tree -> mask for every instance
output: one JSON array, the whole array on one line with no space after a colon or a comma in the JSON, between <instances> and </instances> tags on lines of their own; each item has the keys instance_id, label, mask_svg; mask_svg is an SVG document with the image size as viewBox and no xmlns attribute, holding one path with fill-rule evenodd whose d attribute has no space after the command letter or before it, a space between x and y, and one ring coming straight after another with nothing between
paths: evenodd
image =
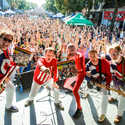
<instances>
[{"instance_id":1,"label":"tree","mask_svg":"<svg viewBox=\"0 0 125 125\"><path fill-rule=\"evenodd\" d=\"M116 0L114 0L115 4L115 6L113 16L111 23L110 29L112 33L114 27L114 23L116 18L116 15L118 11L118 1Z\"/></svg>"},{"instance_id":2,"label":"tree","mask_svg":"<svg viewBox=\"0 0 125 125\"><path fill-rule=\"evenodd\" d=\"M19 0L15 1L17 0L7 0L9 4L11 7L11 9L17 8L18 7L17 2Z\"/></svg>"},{"instance_id":3,"label":"tree","mask_svg":"<svg viewBox=\"0 0 125 125\"><path fill-rule=\"evenodd\" d=\"M32 3L30 3L25 0L8 0L9 5L10 3L11 9L17 8L15 9L21 9L25 10L33 8L36 8L37 6L37 4L30 2Z\"/></svg>"},{"instance_id":4,"label":"tree","mask_svg":"<svg viewBox=\"0 0 125 125\"><path fill-rule=\"evenodd\" d=\"M74 12L78 11L82 11L82 10L85 6L85 0L55 0L55 5L58 11L60 11L60 12L65 14Z\"/></svg>"},{"instance_id":5,"label":"tree","mask_svg":"<svg viewBox=\"0 0 125 125\"><path fill-rule=\"evenodd\" d=\"M81 13L82 9L86 9L87 10L87 14L89 17L90 13L90 9L91 10L93 6L97 6L97 5L102 3L104 0L55 0L55 5L58 11L62 12L63 13L70 13L80 11Z\"/></svg>"},{"instance_id":6,"label":"tree","mask_svg":"<svg viewBox=\"0 0 125 125\"><path fill-rule=\"evenodd\" d=\"M114 8L116 2L114 1L116 0L105 0L105 3L104 8ZM117 0L118 7L121 7L125 6L125 0Z\"/></svg>"},{"instance_id":7,"label":"tree","mask_svg":"<svg viewBox=\"0 0 125 125\"><path fill-rule=\"evenodd\" d=\"M55 6L55 1L53 0L46 0L46 4L45 2L44 7L45 10L50 11L56 13L57 11L56 7Z\"/></svg>"}]
</instances>

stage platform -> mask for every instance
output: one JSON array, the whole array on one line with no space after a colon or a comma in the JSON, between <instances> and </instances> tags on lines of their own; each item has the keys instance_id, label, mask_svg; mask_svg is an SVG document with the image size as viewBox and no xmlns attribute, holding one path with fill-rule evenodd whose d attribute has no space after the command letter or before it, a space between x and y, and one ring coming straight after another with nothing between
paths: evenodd
<instances>
[{"instance_id":1,"label":"stage platform","mask_svg":"<svg viewBox=\"0 0 125 125\"><path fill-rule=\"evenodd\" d=\"M41 89L37 96L36 96L34 104L29 107L24 107L24 103L26 100L29 94L29 90L25 91L22 93L17 90L16 91L16 104L19 109L19 112L17 113L10 113L5 111L5 98L6 94L4 91L0 96L0 125L115 125L113 122L114 119L116 115L117 108L117 104L108 104L108 111L106 115L107 118L104 123L99 124L97 121L98 117L98 113L100 112L101 98L101 93L97 92L93 90L86 99L82 98L81 97L81 102L83 111L83 115L78 119L76 120L72 119L72 115L75 111L75 101L73 95L72 97L72 93L70 94L65 94L65 93L62 89L60 93L60 98L63 103L65 110L63 111L56 109L52 97L46 96L48 95L48 91L45 89L41 88ZM125 125L125 112L122 121L117 125Z\"/></svg>"}]
</instances>

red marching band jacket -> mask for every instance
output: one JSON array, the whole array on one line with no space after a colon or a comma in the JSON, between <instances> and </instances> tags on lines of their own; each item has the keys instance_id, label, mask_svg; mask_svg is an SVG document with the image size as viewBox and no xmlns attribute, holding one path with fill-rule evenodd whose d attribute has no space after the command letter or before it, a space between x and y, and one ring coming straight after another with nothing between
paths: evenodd
<instances>
[{"instance_id":1,"label":"red marching band jacket","mask_svg":"<svg viewBox=\"0 0 125 125\"><path fill-rule=\"evenodd\" d=\"M81 53L77 52L77 55L75 57L75 65L76 69L78 72L79 73L84 73L85 76L85 59L83 55Z\"/></svg>"},{"instance_id":2,"label":"red marching band jacket","mask_svg":"<svg viewBox=\"0 0 125 125\"><path fill-rule=\"evenodd\" d=\"M49 62L46 62L45 57L42 57L38 60L36 68L34 72L34 75L33 80L40 85L41 85L48 81L49 79L53 77L55 83L58 79L57 72L57 62L56 58L54 58L50 61L52 62L47 63ZM42 70L41 72L40 69L41 66L46 66L44 67L49 68L50 71L50 75L46 73L45 74Z\"/></svg>"},{"instance_id":3,"label":"red marching band jacket","mask_svg":"<svg viewBox=\"0 0 125 125\"><path fill-rule=\"evenodd\" d=\"M118 78L116 79L123 80L123 78L125 74L125 60L123 64L123 58L121 62L121 63L118 64L117 62L116 66L117 70L115 72L115 76Z\"/></svg>"},{"instance_id":4,"label":"red marching band jacket","mask_svg":"<svg viewBox=\"0 0 125 125\"><path fill-rule=\"evenodd\" d=\"M64 87L68 89L73 90L73 88L71 84L78 79L81 79L82 76L82 79L85 75L85 71L86 73L85 68L85 59L83 54L79 52L77 52L77 56L76 54L74 61L75 61L75 67L78 73L77 76L69 78L67 78L64 84Z\"/></svg>"},{"instance_id":5,"label":"red marching band jacket","mask_svg":"<svg viewBox=\"0 0 125 125\"><path fill-rule=\"evenodd\" d=\"M102 74L104 74L106 82L106 86L107 84L109 87L112 80L112 75L110 71L110 63L105 59L101 59L101 70ZM99 65L95 68L97 68L97 71L99 71Z\"/></svg>"},{"instance_id":6,"label":"red marching band jacket","mask_svg":"<svg viewBox=\"0 0 125 125\"><path fill-rule=\"evenodd\" d=\"M112 76L110 70L110 63L105 59L100 59L101 63L101 73L102 79L103 81L101 82L103 82L108 86L109 86L112 79ZM91 77L98 80L100 76L99 71L99 64L97 65L93 65L90 61L87 63L86 70L87 71L91 71Z\"/></svg>"},{"instance_id":7,"label":"red marching band jacket","mask_svg":"<svg viewBox=\"0 0 125 125\"><path fill-rule=\"evenodd\" d=\"M10 59L9 54L9 50L8 49L6 50L2 50L0 53L0 82L4 77L14 64Z\"/></svg>"}]
</instances>

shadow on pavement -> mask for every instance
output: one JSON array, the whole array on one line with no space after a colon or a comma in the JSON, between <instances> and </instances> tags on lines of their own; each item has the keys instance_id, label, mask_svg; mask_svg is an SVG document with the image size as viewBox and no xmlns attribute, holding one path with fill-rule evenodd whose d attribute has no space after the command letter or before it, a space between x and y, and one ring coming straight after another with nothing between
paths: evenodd
<instances>
[{"instance_id":1,"label":"shadow on pavement","mask_svg":"<svg viewBox=\"0 0 125 125\"><path fill-rule=\"evenodd\" d=\"M29 94L29 92L30 90L25 91L21 92L20 93L17 89L16 91L16 102L20 101L26 98L28 98Z\"/></svg>"},{"instance_id":2,"label":"shadow on pavement","mask_svg":"<svg viewBox=\"0 0 125 125\"><path fill-rule=\"evenodd\" d=\"M69 115L70 113L71 117L76 110L76 104L74 96L72 96L72 99L69 110Z\"/></svg>"},{"instance_id":3,"label":"shadow on pavement","mask_svg":"<svg viewBox=\"0 0 125 125\"><path fill-rule=\"evenodd\" d=\"M112 125L106 117L105 121L103 123L99 123L98 120L98 114L95 106L91 97L92 96L88 96L88 101L90 105L91 112L95 121L98 125Z\"/></svg>"},{"instance_id":4,"label":"shadow on pavement","mask_svg":"<svg viewBox=\"0 0 125 125\"><path fill-rule=\"evenodd\" d=\"M64 122L62 115L59 109L55 109L58 111L56 112L57 118L57 125L65 125Z\"/></svg>"},{"instance_id":5,"label":"shadow on pavement","mask_svg":"<svg viewBox=\"0 0 125 125\"><path fill-rule=\"evenodd\" d=\"M96 122L97 122L98 116L98 114L95 106L91 97L92 96L88 96L88 101L90 105L91 112L95 121Z\"/></svg>"},{"instance_id":6,"label":"shadow on pavement","mask_svg":"<svg viewBox=\"0 0 125 125\"><path fill-rule=\"evenodd\" d=\"M30 125L36 125L37 124L36 121L36 114L34 106L34 105L33 103L30 107Z\"/></svg>"},{"instance_id":7,"label":"shadow on pavement","mask_svg":"<svg viewBox=\"0 0 125 125\"><path fill-rule=\"evenodd\" d=\"M22 92L20 92L17 88L16 93L16 100L17 102L22 100L26 98L28 98L30 91L30 89L27 89ZM38 93L40 93L44 88L45 87L41 87Z\"/></svg>"},{"instance_id":8,"label":"shadow on pavement","mask_svg":"<svg viewBox=\"0 0 125 125\"><path fill-rule=\"evenodd\" d=\"M75 125L86 125L86 122L85 124L83 113L82 114L80 117L81 118L75 119L72 118L73 121Z\"/></svg>"},{"instance_id":9,"label":"shadow on pavement","mask_svg":"<svg viewBox=\"0 0 125 125\"><path fill-rule=\"evenodd\" d=\"M11 125L11 124L12 120L11 122L12 118L12 113L7 111L5 111L4 121L4 125Z\"/></svg>"},{"instance_id":10,"label":"shadow on pavement","mask_svg":"<svg viewBox=\"0 0 125 125\"><path fill-rule=\"evenodd\" d=\"M75 125L86 125L84 119L83 112L81 116L81 117L77 119L73 119L72 116L75 112L76 110L76 104L74 96L73 95L72 101L70 105L69 113Z\"/></svg>"}]
</instances>

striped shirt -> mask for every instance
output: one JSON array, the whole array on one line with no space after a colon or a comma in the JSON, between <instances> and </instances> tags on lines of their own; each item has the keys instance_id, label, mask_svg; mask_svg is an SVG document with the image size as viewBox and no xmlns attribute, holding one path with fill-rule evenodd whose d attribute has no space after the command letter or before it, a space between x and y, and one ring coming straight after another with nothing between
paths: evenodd
<instances>
[{"instance_id":1,"label":"striped shirt","mask_svg":"<svg viewBox=\"0 0 125 125\"><path fill-rule=\"evenodd\" d=\"M101 69L100 69L99 68L99 63L98 64L98 65L93 65L91 61L88 62L86 68L86 72L89 71L91 71L91 77L89 77L91 78L87 77L88 80L92 80L90 79L92 78L98 81L100 79L102 80L100 81L105 84L110 84L110 83L112 79L111 73L110 70L110 66L109 62L105 59L98 59L101 61L98 61L101 62ZM99 69L100 70L102 71L101 72L101 79L100 77Z\"/></svg>"},{"instance_id":2,"label":"striped shirt","mask_svg":"<svg viewBox=\"0 0 125 125\"><path fill-rule=\"evenodd\" d=\"M46 82L51 78L53 77L54 78L54 82L56 82L58 80L57 71L57 61L54 57L51 62L47 63L49 62L46 62L45 57L42 57L38 60L36 68L34 72L34 77L33 78L36 83L40 84L40 85L45 83ZM48 74L42 71L40 71L40 67L43 66L47 68L49 68L50 72L50 74Z\"/></svg>"}]
</instances>

